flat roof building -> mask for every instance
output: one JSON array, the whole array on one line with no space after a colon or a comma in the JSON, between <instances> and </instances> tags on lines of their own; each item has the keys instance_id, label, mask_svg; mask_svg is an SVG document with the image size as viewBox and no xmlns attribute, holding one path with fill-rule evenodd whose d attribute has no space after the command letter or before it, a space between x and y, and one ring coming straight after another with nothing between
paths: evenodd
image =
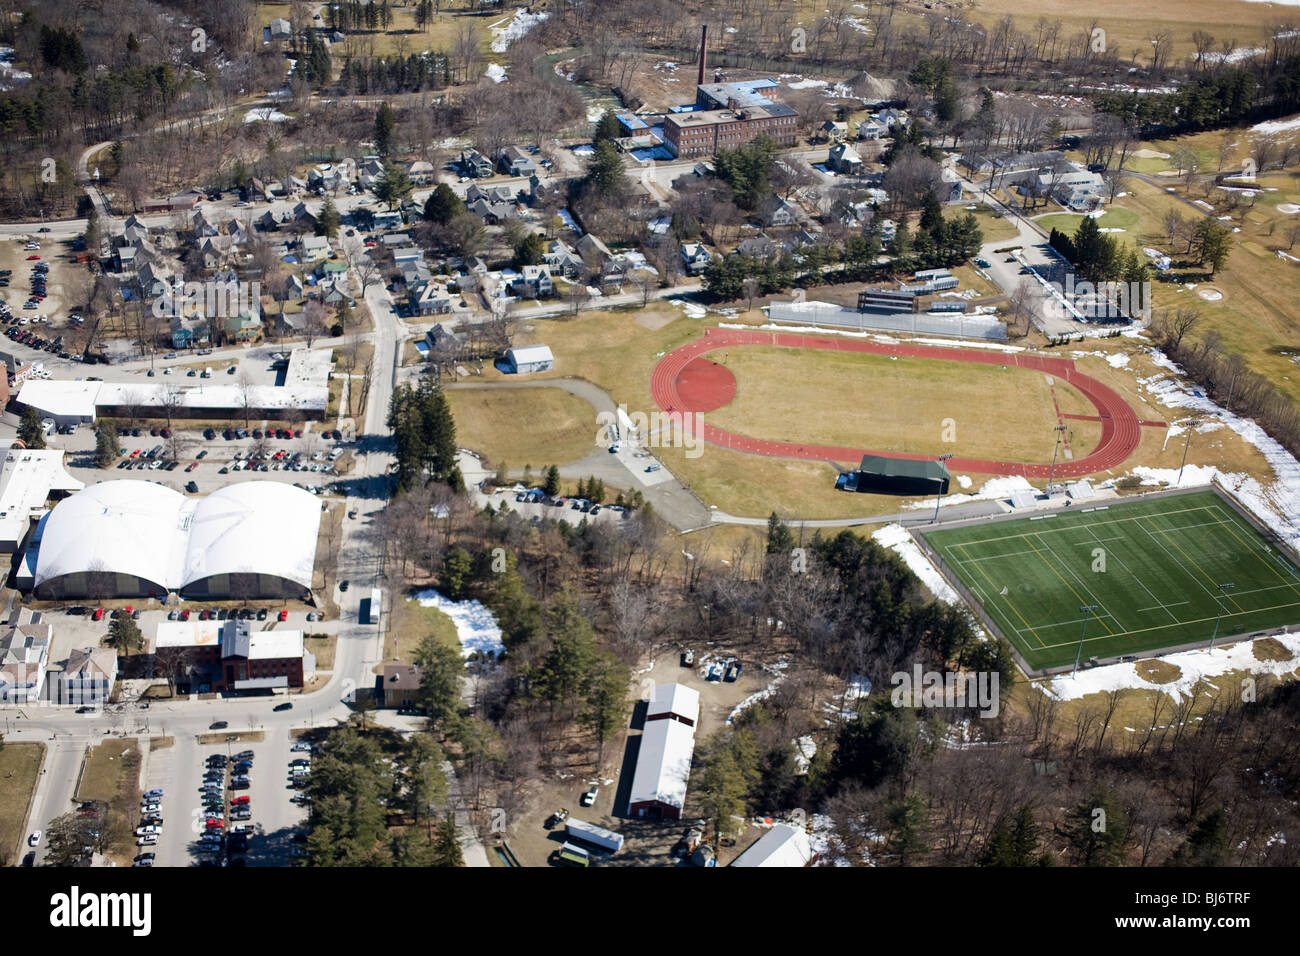
<instances>
[{"instance_id":1,"label":"flat roof building","mask_svg":"<svg viewBox=\"0 0 1300 956\"><path fill-rule=\"evenodd\" d=\"M19 550L31 526L32 519L38 518L46 511L47 501L54 493L64 494L78 491L84 488L84 483L70 475L64 468L64 451L55 449L35 450L22 448L15 445L4 451L4 459L0 466L0 551L13 553Z\"/></svg>"}]
</instances>

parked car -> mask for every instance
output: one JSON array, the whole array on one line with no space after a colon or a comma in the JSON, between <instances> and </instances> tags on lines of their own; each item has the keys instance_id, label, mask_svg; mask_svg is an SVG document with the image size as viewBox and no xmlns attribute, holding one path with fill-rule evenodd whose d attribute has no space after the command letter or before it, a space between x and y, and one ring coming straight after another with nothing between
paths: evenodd
<instances>
[{"instance_id":1,"label":"parked car","mask_svg":"<svg viewBox=\"0 0 1300 956\"><path fill-rule=\"evenodd\" d=\"M39 845L42 835L42 830L36 830L29 835L28 840L28 845L32 847L36 847Z\"/></svg>"},{"instance_id":2,"label":"parked car","mask_svg":"<svg viewBox=\"0 0 1300 956\"><path fill-rule=\"evenodd\" d=\"M218 730L227 728L229 726L227 721L221 720L223 721L216 721L210 724L209 730Z\"/></svg>"},{"instance_id":3,"label":"parked car","mask_svg":"<svg viewBox=\"0 0 1300 956\"><path fill-rule=\"evenodd\" d=\"M588 807L593 805L599 791L599 785L593 784L583 795L580 802L582 806Z\"/></svg>"},{"instance_id":4,"label":"parked car","mask_svg":"<svg viewBox=\"0 0 1300 956\"><path fill-rule=\"evenodd\" d=\"M137 846L143 846L156 845L158 841L158 835L155 833L149 833L139 837L137 840Z\"/></svg>"},{"instance_id":5,"label":"parked car","mask_svg":"<svg viewBox=\"0 0 1300 956\"><path fill-rule=\"evenodd\" d=\"M151 797L160 798L165 795L165 790L158 788L160 789L153 789L146 791L143 795L143 797Z\"/></svg>"},{"instance_id":6,"label":"parked car","mask_svg":"<svg viewBox=\"0 0 1300 956\"><path fill-rule=\"evenodd\" d=\"M293 703L288 701L276 705L273 709L275 712L286 711L293 708Z\"/></svg>"}]
</instances>

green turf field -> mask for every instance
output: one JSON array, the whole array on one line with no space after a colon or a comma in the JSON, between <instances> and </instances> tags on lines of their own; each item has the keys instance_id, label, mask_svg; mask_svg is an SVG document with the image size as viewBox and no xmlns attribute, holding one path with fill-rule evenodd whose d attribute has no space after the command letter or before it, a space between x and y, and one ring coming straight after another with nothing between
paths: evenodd
<instances>
[{"instance_id":1,"label":"green turf field","mask_svg":"<svg viewBox=\"0 0 1300 956\"><path fill-rule=\"evenodd\" d=\"M924 533L923 537L982 604L985 611L1033 670L1073 664L1083 634L1082 661L1210 640L1222 605L1218 636L1248 633L1300 622L1300 570L1212 491L1074 510L1048 515ZM1085 614L1079 609L1090 604L1098 608Z\"/></svg>"}]
</instances>

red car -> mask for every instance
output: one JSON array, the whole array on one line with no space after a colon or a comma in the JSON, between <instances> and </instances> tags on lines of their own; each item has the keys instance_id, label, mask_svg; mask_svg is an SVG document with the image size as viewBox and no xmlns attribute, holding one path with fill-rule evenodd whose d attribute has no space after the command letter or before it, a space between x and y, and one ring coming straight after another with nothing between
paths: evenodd
<instances>
[{"instance_id":1,"label":"red car","mask_svg":"<svg viewBox=\"0 0 1300 956\"><path fill-rule=\"evenodd\" d=\"M99 621L103 619L105 611L102 607L95 610L92 615L92 620Z\"/></svg>"},{"instance_id":2,"label":"red car","mask_svg":"<svg viewBox=\"0 0 1300 956\"><path fill-rule=\"evenodd\" d=\"M197 468L197 462L193 462L184 469L188 472L191 472Z\"/></svg>"},{"instance_id":3,"label":"red car","mask_svg":"<svg viewBox=\"0 0 1300 956\"><path fill-rule=\"evenodd\" d=\"M180 621L189 621L191 611L187 609L180 612Z\"/></svg>"},{"instance_id":4,"label":"red car","mask_svg":"<svg viewBox=\"0 0 1300 956\"><path fill-rule=\"evenodd\" d=\"M199 614L199 621L205 621L209 619L209 611L206 609L202 609Z\"/></svg>"},{"instance_id":5,"label":"red car","mask_svg":"<svg viewBox=\"0 0 1300 956\"><path fill-rule=\"evenodd\" d=\"M206 822L206 828L211 829L224 828L225 825L223 821L219 819L208 819Z\"/></svg>"},{"instance_id":6,"label":"red car","mask_svg":"<svg viewBox=\"0 0 1300 956\"><path fill-rule=\"evenodd\" d=\"M251 802L251 797L247 795L242 795L232 798L231 802L232 806L247 805Z\"/></svg>"},{"instance_id":7,"label":"red car","mask_svg":"<svg viewBox=\"0 0 1300 956\"><path fill-rule=\"evenodd\" d=\"M35 254L27 256L27 261L33 261L40 260L42 256Z\"/></svg>"},{"instance_id":8,"label":"red car","mask_svg":"<svg viewBox=\"0 0 1300 956\"><path fill-rule=\"evenodd\" d=\"M287 620L288 614L287 609L282 609L279 613L278 620L282 622Z\"/></svg>"}]
</instances>

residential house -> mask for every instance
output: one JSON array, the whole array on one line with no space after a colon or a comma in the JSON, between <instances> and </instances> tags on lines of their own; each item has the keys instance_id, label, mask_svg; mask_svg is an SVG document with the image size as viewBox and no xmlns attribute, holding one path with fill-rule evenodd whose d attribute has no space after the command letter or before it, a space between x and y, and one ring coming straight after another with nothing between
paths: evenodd
<instances>
[{"instance_id":1,"label":"residential house","mask_svg":"<svg viewBox=\"0 0 1300 956\"><path fill-rule=\"evenodd\" d=\"M281 221L274 215L272 211L268 210L255 221L255 226L260 230L264 232L278 230Z\"/></svg>"},{"instance_id":2,"label":"residential house","mask_svg":"<svg viewBox=\"0 0 1300 956\"><path fill-rule=\"evenodd\" d=\"M413 313L420 315L439 314L446 314L452 311L451 297L444 285L437 283L430 279L422 281L411 287L408 297L408 302Z\"/></svg>"},{"instance_id":3,"label":"residential house","mask_svg":"<svg viewBox=\"0 0 1300 956\"><path fill-rule=\"evenodd\" d=\"M517 193L513 187L502 185L496 185L482 186L475 183L470 185L466 192L465 201L469 203L482 199L490 203L513 204L517 201Z\"/></svg>"},{"instance_id":4,"label":"residential house","mask_svg":"<svg viewBox=\"0 0 1300 956\"><path fill-rule=\"evenodd\" d=\"M330 240L326 236L304 236L301 241L301 247L302 257L305 262L317 262L328 257L331 251Z\"/></svg>"},{"instance_id":5,"label":"residential house","mask_svg":"<svg viewBox=\"0 0 1300 956\"><path fill-rule=\"evenodd\" d=\"M848 143L840 142L831 148L828 155L827 166L838 173L850 175L858 175L865 168L861 155Z\"/></svg>"},{"instance_id":6,"label":"residential house","mask_svg":"<svg viewBox=\"0 0 1300 956\"><path fill-rule=\"evenodd\" d=\"M61 673L51 675L51 694L58 702L67 704L88 705L106 702L110 697L118 672L118 660L116 652L112 648L98 648L73 649ZM56 679L58 686L53 686Z\"/></svg>"},{"instance_id":7,"label":"residential house","mask_svg":"<svg viewBox=\"0 0 1300 956\"><path fill-rule=\"evenodd\" d=\"M541 298L549 296L555 292L551 276L547 265L527 265L522 268L520 276L513 281L512 288L513 294L535 298Z\"/></svg>"},{"instance_id":8,"label":"residential house","mask_svg":"<svg viewBox=\"0 0 1300 956\"><path fill-rule=\"evenodd\" d=\"M385 664L380 680L381 692L381 706L401 711L418 709L421 705L420 691L422 672L419 666L399 663Z\"/></svg>"},{"instance_id":9,"label":"residential house","mask_svg":"<svg viewBox=\"0 0 1300 956\"><path fill-rule=\"evenodd\" d=\"M872 119L885 128L891 130L897 127L905 128L909 124L910 119L905 111L892 108L885 108L872 115Z\"/></svg>"},{"instance_id":10,"label":"residential house","mask_svg":"<svg viewBox=\"0 0 1300 956\"><path fill-rule=\"evenodd\" d=\"M528 152L517 146L509 146L502 150L499 159L499 168L503 174L514 177L531 176L537 172L537 165Z\"/></svg>"},{"instance_id":11,"label":"residential house","mask_svg":"<svg viewBox=\"0 0 1300 956\"><path fill-rule=\"evenodd\" d=\"M575 278L584 270L584 263L582 257L576 253L574 249L561 240L556 239L549 242L543 254L543 260L550 269L552 275L562 275L568 278Z\"/></svg>"},{"instance_id":12,"label":"residential house","mask_svg":"<svg viewBox=\"0 0 1300 956\"><path fill-rule=\"evenodd\" d=\"M481 218L486 225L497 225L512 217L515 211L514 207L505 203L491 202L483 198L478 198L466 204L467 210Z\"/></svg>"},{"instance_id":13,"label":"residential house","mask_svg":"<svg viewBox=\"0 0 1300 956\"><path fill-rule=\"evenodd\" d=\"M268 192L262 180L256 177L250 177L241 189L242 199L247 202L266 201L270 198Z\"/></svg>"},{"instance_id":14,"label":"residential house","mask_svg":"<svg viewBox=\"0 0 1300 956\"><path fill-rule=\"evenodd\" d=\"M172 347L179 349L204 346L210 342L210 326L207 318L200 314L193 314L184 316L173 316L170 321L170 331Z\"/></svg>"},{"instance_id":15,"label":"residential house","mask_svg":"<svg viewBox=\"0 0 1300 956\"><path fill-rule=\"evenodd\" d=\"M741 241L735 249L736 254L765 258L769 257L776 253L779 247L772 239L761 233Z\"/></svg>"},{"instance_id":16,"label":"residential house","mask_svg":"<svg viewBox=\"0 0 1300 956\"><path fill-rule=\"evenodd\" d=\"M204 212L200 210L196 210L191 219L191 235L195 240L199 240L203 238L218 235L220 231L216 225L208 220Z\"/></svg>"},{"instance_id":17,"label":"residential house","mask_svg":"<svg viewBox=\"0 0 1300 956\"><path fill-rule=\"evenodd\" d=\"M712 261L712 256L701 242L684 242L681 247L681 255L686 273L691 276L697 276L703 272Z\"/></svg>"},{"instance_id":18,"label":"residential house","mask_svg":"<svg viewBox=\"0 0 1300 956\"><path fill-rule=\"evenodd\" d=\"M292 28L289 21L283 18L277 18L272 20L264 32L264 42L288 41L292 35Z\"/></svg>"},{"instance_id":19,"label":"residential house","mask_svg":"<svg viewBox=\"0 0 1300 956\"><path fill-rule=\"evenodd\" d=\"M490 177L493 172L493 163L475 149L464 149L460 155L459 164L464 175L474 178L481 178Z\"/></svg>"},{"instance_id":20,"label":"residential house","mask_svg":"<svg viewBox=\"0 0 1300 956\"><path fill-rule=\"evenodd\" d=\"M13 611L8 623L0 632L0 703L33 703L40 699L52 636L52 626L41 622L42 614L24 608Z\"/></svg>"},{"instance_id":21,"label":"residential house","mask_svg":"<svg viewBox=\"0 0 1300 956\"><path fill-rule=\"evenodd\" d=\"M229 236L216 235L203 238L199 244L199 250L206 268L210 270L218 268L227 262L236 250L234 244Z\"/></svg>"},{"instance_id":22,"label":"residential house","mask_svg":"<svg viewBox=\"0 0 1300 956\"><path fill-rule=\"evenodd\" d=\"M245 311L236 316L228 317L225 321L225 331L227 339L239 343L255 342L262 334L262 322L260 317L252 311Z\"/></svg>"},{"instance_id":23,"label":"residential house","mask_svg":"<svg viewBox=\"0 0 1300 956\"><path fill-rule=\"evenodd\" d=\"M840 142L848 137L848 124L844 122L840 122L832 120L826 120L818 129L819 134L825 141L836 143Z\"/></svg>"},{"instance_id":24,"label":"residential house","mask_svg":"<svg viewBox=\"0 0 1300 956\"><path fill-rule=\"evenodd\" d=\"M169 292L177 280L176 272L167 266L148 261L143 264L137 271L137 282L144 298L150 300Z\"/></svg>"},{"instance_id":25,"label":"residential house","mask_svg":"<svg viewBox=\"0 0 1300 956\"><path fill-rule=\"evenodd\" d=\"M763 218L766 225L772 227L782 227L794 225L797 219L795 207L785 199L772 195L765 204L763 208Z\"/></svg>"},{"instance_id":26,"label":"residential house","mask_svg":"<svg viewBox=\"0 0 1300 956\"><path fill-rule=\"evenodd\" d=\"M435 170L432 164L426 161L418 160L408 164L407 173L412 183L416 185L426 185L432 182L435 174Z\"/></svg>"},{"instance_id":27,"label":"residential house","mask_svg":"<svg viewBox=\"0 0 1300 956\"><path fill-rule=\"evenodd\" d=\"M300 201L294 207L290 215L290 220L305 231L314 231L318 223L317 217L309 210L305 203Z\"/></svg>"},{"instance_id":28,"label":"residential house","mask_svg":"<svg viewBox=\"0 0 1300 956\"><path fill-rule=\"evenodd\" d=\"M529 180L529 187L528 202L534 206L544 205L552 201L561 202L564 197L564 191L561 184L550 181L543 181L534 173Z\"/></svg>"},{"instance_id":29,"label":"residential house","mask_svg":"<svg viewBox=\"0 0 1300 956\"><path fill-rule=\"evenodd\" d=\"M373 214L373 229L378 230L395 228L399 228L404 225L400 211L379 211Z\"/></svg>"},{"instance_id":30,"label":"residential house","mask_svg":"<svg viewBox=\"0 0 1300 956\"><path fill-rule=\"evenodd\" d=\"M962 203L963 199L963 192L960 178L954 170L945 166L941 171L942 182L938 194L942 203L950 205Z\"/></svg>"},{"instance_id":31,"label":"residential house","mask_svg":"<svg viewBox=\"0 0 1300 956\"><path fill-rule=\"evenodd\" d=\"M882 123L872 120L865 120L858 123L857 128L857 138L861 141L872 141L881 139L885 134L887 127Z\"/></svg>"},{"instance_id":32,"label":"residential house","mask_svg":"<svg viewBox=\"0 0 1300 956\"><path fill-rule=\"evenodd\" d=\"M579 240L576 247L578 253L591 272L600 275L613 267L616 262L616 257L604 242L593 234L587 233Z\"/></svg>"}]
</instances>

